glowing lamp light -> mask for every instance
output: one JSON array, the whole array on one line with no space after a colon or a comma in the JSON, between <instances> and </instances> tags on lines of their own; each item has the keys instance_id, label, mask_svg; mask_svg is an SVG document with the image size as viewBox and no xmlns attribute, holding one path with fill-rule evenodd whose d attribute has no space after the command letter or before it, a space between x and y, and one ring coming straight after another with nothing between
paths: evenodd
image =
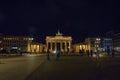
<instances>
[{"instance_id":1,"label":"glowing lamp light","mask_svg":"<svg viewBox=\"0 0 120 80\"><path fill-rule=\"evenodd\" d=\"M93 53L93 57L96 57L95 53L94 55Z\"/></svg>"},{"instance_id":2,"label":"glowing lamp light","mask_svg":"<svg viewBox=\"0 0 120 80\"><path fill-rule=\"evenodd\" d=\"M0 49L1 50L3 50L3 48Z\"/></svg>"},{"instance_id":3,"label":"glowing lamp light","mask_svg":"<svg viewBox=\"0 0 120 80\"><path fill-rule=\"evenodd\" d=\"M96 38L96 40L102 40L100 38Z\"/></svg>"},{"instance_id":4,"label":"glowing lamp light","mask_svg":"<svg viewBox=\"0 0 120 80\"><path fill-rule=\"evenodd\" d=\"M71 46L67 47L70 48L70 47Z\"/></svg>"},{"instance_id":5,"label":"glowing lamp light","mask_svg":"<svg viewBox=\"0 0 120 80\"><path fill-rule=\"evenodd\" d=\"M53 53L56 54L57 52L57 50L54 50Z\"/></svg>"},{"instance_id":6,"label":"glowing lamp light","mask_svg":"<svg viewBox=\"0 0 120 80\"><path fill-rule=\"evenodd\" d=\"M18 47L12 47L12 49L18 49Z\"/></svg>"},{"instance_id":7,"label":"glowing lamp light","mask_svg":"<svg viewBox=\"0 0 120 80\"><path fill-rule=\"evenodd\" d=\"M99 54L99 57L104 57L104 55L103 54ZM96 58L97 57L96 54L93 54L93 57Z\"/></svg>"},{"instance_id":8,"label":"glowing lamp light","mask_svg":"<svg viewBox=\"0 0 120 80\"><path fill-rule=\"evenodd\" d=\"M103 57L103 54L99 54L100 57Z\"/></svg>"},{"instance_id":9,"label":"glowing lamp light","mask_svg":"<svg viewBox=\"0 0 120 80\"><path fill-rule=\"evenodd\" d=\"M33 40L33 38L29 38L29 40Z\"/></svg>"}]
</instances>

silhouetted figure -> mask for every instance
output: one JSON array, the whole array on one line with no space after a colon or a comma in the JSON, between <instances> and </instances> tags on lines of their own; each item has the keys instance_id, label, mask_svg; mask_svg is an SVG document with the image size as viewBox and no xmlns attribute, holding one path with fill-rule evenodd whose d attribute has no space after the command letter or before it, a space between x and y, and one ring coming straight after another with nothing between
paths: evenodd
<instances>
[{"instance_id":1,"label":"silhouetted figure","mask_svg":"<svg viewBox=\"0 0 120 80\"><path fill-rule=\"evenodd\" d=\"M109 57L110 53L110 48L107 47L107 54Z\"/></svg>"},{"instance_id":2,"label":"silhouetted figure","mask_svg":"<svg viewBox=\"0 0 120 80\"><path fill-rule=\"evenodd\" d=\"M115 55L115 51L116 50L112 49L112 57L116 56Z\"/></svg>"},{"instance_id":3,"label":"silhouetted figure","mask_svg":"<svg viewBox=\"0 0 120 80\"><path fill-rule=\"evenodd\" d=\"M99 50L96 50L96 57L98 60L99 56Z\"/></svg>"},{"instance_id":4,"label":"silhouetted figure","mask_svg":"<svg viewBox=\"0 0 120 80\"><path fill-rule=\"evenodd\" d=\"M89 50L87 50L86 53L87 57L89 57Z\"/></svg>"},{"instance_id":5,"label":"silhouetted figure","mask_svg":"<svg viewBox=\"0 0 120 80\"><path fill-rule=\"evenodd\" d=\"M60 56L60 51L57 51L56 56L56 60L59 60Z\"/></svg>"},{"instance_id":6,"label":"silhouetted figure","mask_svg":"<svg viewBox=\"0 0 120 80\"><path fill-rule=\"evenodd\" d=\"M82 57L82 50L80 50L79 53Z\"/></svg>"},{"instance_id":7,"label":"silhouetted figure","mask_svg":"<svg viewBox=\"0 0 120 80\"><path fill-rule=\"evenodd\" d=\"M47 60L50 60L50 52L48 50L47 55Z\"/></svg>"},{"instance_id":8,"label":"silhouetted figure","mask_svg":"<svg viewBox=\"0 0 120 80\"><path fill-rule=\"evenodd\" d=\"M90 55L92 58L93 54L93 50L90 50Z\"/></svg>"},{"instance_id":9,"label":"silhouetted figure","mask_svg":"<svg viewBox=\"0 0 120 80\"><path fill-rule=\"evenodd\" d=\"M81 50L81 54L83 57L84 52L85 53L84 49Z\"/></svg>"}]
</instances>

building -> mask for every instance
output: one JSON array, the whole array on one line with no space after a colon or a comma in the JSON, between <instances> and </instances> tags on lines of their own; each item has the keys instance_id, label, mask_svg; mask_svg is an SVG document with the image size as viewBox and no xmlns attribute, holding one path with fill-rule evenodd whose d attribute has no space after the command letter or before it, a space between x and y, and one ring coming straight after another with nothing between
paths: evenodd
<instances>
[{"instance_id":1,"label":"building","mask_svg":"<svg viewBox=\"0 0 120 80\"><path fill-rule=\"evenodd\" d=\"M74 44L73 47L73 49L75 53L79 53L81 51L79 50L84 50L84 51L88 50L88 45L85 43L77 43L79 44Z\"/></svg>"},{"instance_id":2,"label":"building","mask_svg":"<svg viewBox=\"0 0 120 80\"><path fill-rule=\"evenodd\" d=\"M111 51L112 47L112 39L110 38L86 38L85 40L87 47L88 45L88 50L90 50L97 51L95 50L106 51L108 49L110 49Z\"/></svg>"},{"instance_id":3,"label":"building","mask_svg":"<svg viewBox=\"0 0 120 80\"><path fill-rule=\"evenodd\" d=\"M113 41L113 47L114 47L116 51L120 52L120 33L116 33L118 34L114 34Z\"/></svg>"},{"instance_id":4,"label":"building","mask_svg":"<svg viewBox=\"0 0 120 80\"><path fill-rule=\"evenodd\" d=\"M2 47L3 49L8 51L9 52L12 50L18 50L22 52L29 52L29 48L28 50L29 44L31 44L33 40L33 38L32 37L24 36L3 36L2 41Z\"/></svg>"},{"instance_id":5,"label":"building","mask_svg":"<svg viewBox=\"0 0 120 80\"><path fill-rule=\"evenodd\" d=\"M92 50L95 51L101 47L101 38L86 38L85 41L86 45L88 45L88 50Z\"/></svg>"},{"instance_id":6,"label":"building","mask_svg":"<svg viewBox=\"0 0 120 80\"><path fill-rule=\"evenodd\" d=\"M113 48L117 51L120 52L120 33L118 33L116 34L111 31L109 32L107 32L106 35L107 37L112 38L113 43L112 41L113 44Z\"/></svg>"},{"instance_id":7,"label":"building","mask_svg":"<svg viewBox=\"0 0 120 80\"><path fill-rule=\"evenodd\" d=\"M43 44L35 42L31 42L33 43L28 44L28 52L33 53L42 53L43 51L43 46L44 48Z\"/></svg>"},{"instance_id":8,"label":"building","mask_svg":"<svg viewBox=\"0 0 120 80\"><path fill-rule=\"evenodd\" d=\"M102 45L101 46L101 50L103 51L107 51L109 49L111 51L113 46L112 39L110 38L102 38L101 41Z\"/></svg>"},{"instance_id":9,"label":"building","mask_svg":"<svg viewBox=\"0 0 120 80\"><path fill-rule=\"evenodd\" d=\"M55 35L57 36L47 36L46 39L46 53L48 51L52 53L54 53L59 50L61 53L71 52L72 50L71 46L72 42L72 37L70 36L63 36L61 32L60 34L59 30L57 34Z\"/></svg>"},{"instance_id":10,"label":"building","mask_svg":"<svg viewBox=\"0 0 120 80\"><path fill-rule=\"evenodd\" d=\"M3 39L2 41L3 36L4 35L0 33L0 52L3 48L2 47Z\"/></svg>"}]
</instances>

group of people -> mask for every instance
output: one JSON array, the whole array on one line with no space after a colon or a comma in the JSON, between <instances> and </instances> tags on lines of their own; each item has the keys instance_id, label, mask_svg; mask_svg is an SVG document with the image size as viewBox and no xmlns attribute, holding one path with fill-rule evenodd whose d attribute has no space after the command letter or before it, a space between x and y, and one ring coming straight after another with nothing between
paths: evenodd
<instances>
[{"instance_id":1,"label":"group of people","mask_svg":"<svg viewBox=\"0 0 120 80\"><path fill-rule=\"evenodd\" d=\"M91 50L86 50L86 52L83 50L81 50L79 51L80 55L84 55L82 54L86 53L86 56L89 57L93 57L93 54L95 54L97 59L98 57L99 59L100 51L101 50L96 49L95 51ZM106 52L109 57L111 53L112 57L116 56L115 55L115 50L113 48L110 52L110 50L108 50Z\"/></svg>"},{"instance_id":2,"label":"group of people","mask_svg":"<svg viewBox=\"0 0 120 80\"><path fill-rule=\"evenodd\" d=\"M90 50L86 50L86 53L87 57L93 57L93 51L92 50L88 51Z\"/></svg>"},{"instance_id":3,"label":"group of people","mask_svg":"<svg viewBox=\"0 0 120 80\"><path fill-rule=\"evenodd\" d=\"M93 57L93 54L95 54L97 59L98 57L99 59L100 52L97 48L94 52L93 50L88 51L90 50L86 50L86 53L84 50L80 50L79 52L81 56L83 56L85 52L88 58L89 57ZM111 51L109 50L106 51L108 56L110 56L110 52L113 58L115 55L115 50L113 48ZM56 56L56 60L59 60L60 56L60 51L58 50L55 55ZM50 60L50 52L47 52L47 60Z\"/></svg>"},{"instance_id":4,"label":"group of people","mask_svg":"<svg viewBox=\"0 0 120 80\"><path fill-rule=\"evenodd\" d=\"M55 57L56 55L56 60L59 60L60 56L60 51L57 51ZM50 60L50 52L47 52L47 60Z\"/></svg>"},{"instance_id":5,"label":"group of people","mask_svg":"<svg viewBox=\"0 0 120 80\"><path fill-rule=\"evenodd\" d=\"M79 53L82 57L84 54L85 52L87 56L88 57L93 57L93 50L88 51L90 50L86 50L86 52L83 50L85 49L83 49L79 51Z\"/></svg>"},{"instance_id":6,"label":"group of people","mask_svg":"<svg viewBox=\"0 0 120 80\"><path fill-rule=\"evenodd\" d=\"M111 52L112 57L116 56L115 55L115 50L113 49L110 51L108 48L107 53L107 54L109 57Z\"/></svg>"}]
</instances>

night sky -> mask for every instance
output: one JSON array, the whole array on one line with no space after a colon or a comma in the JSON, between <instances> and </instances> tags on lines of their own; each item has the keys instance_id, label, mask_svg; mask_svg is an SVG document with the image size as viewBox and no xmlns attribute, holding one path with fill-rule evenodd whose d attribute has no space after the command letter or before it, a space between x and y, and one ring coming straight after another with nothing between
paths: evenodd
<instances>
[{"instance_id":1,"label":"night sky","mask_svg":"<svg viewBox=\"0 0 120 80\"><path fill-rule=\"evenodd\" d=\"M4 1L0 2L0 33L2 33L6 35L33 35L37 40L41 42L45 42L45 38L47 34L48 35L54 36L57 32L58 28L65 36L72 36L73 38L73 43L75 43L83 41L86 37L105 36L105 33L108 31L113 31L116 33L120 32L120 28L119 30L120 24L120 5L119 0L39 0L39 2L34 0L23 1L21 0L20 1L16 0L17 1L9 0L2 0Z\"/></svg>"}]
</instances>

